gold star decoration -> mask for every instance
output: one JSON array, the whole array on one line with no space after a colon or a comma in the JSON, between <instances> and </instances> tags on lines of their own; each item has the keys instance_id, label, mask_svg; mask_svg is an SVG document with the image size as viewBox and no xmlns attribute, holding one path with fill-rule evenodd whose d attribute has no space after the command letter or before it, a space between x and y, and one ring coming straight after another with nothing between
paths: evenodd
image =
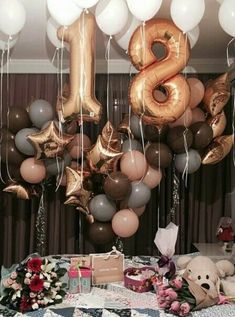
<instances>
[{"instance_id":1,"label":"gold star decoration","mask_svg":"<svg viewBox=\"0 0 235 317\"><path fill-rule=\"evenodd\" d=\"M4 192L12 193L17 195L17 198L22 199L28 200L29 199L33 196L38 196L39 194L39 189L34 186L30 186L30 185L19 182L11 182L8 186L3 189Z\"/></svg>"},{"instance_id":2,"label":"gold star decoration","mask_svg":"<svg viewBox=\"0 0 235 317\"><path fill-rule=\"evenodd\" d=\"M88 177L91 175L90 171L86 169L82 170L84 171L79 170L75 170L69 167L66 167L66 196L73 196L79 194L80 191L83 185L83 181Z\"/></svg>"},{"instance_id":3,"label":"gold star decoration","mask_svg":"<svg viewBox=\"0 0 235 317\"><path fill-rule=\"evenodd\" d=\"M113 149L108 147L104 147L102 143L102 139L100 135L99 135L95 144L90 151L87 152L87 160L91 170L95 172L97 172L105 174L116 170L118 161L121 157L124 154L118 150Z\"/></svg>"},{"instance_id":4,"label":"gold star decoration","mask_svg":"<svg viewBox=\"0 0 235 317\"><path fill-rule=\"evenodd\" d=\"M35 149L36 155L35 154L35 159L40 160L38 159L53 158L59 156L63 157L65 146L71 142L73 140L74 136L66 134L61 134L56 126L53 121L48 125L48 127L41 131L37 133L32 134L27 137L31 142Z\"/></svg>"},{"instance_id":5,"label":"gold star decoration","mask_svg":"<svg viewBox=\"0 0 235 317\"><path fill-rule=\"evenodd\" d=\"M121 143L120 141L118 132L115 130L111 122L109 121L107 121L107 122L102 130L101 139L102 145L105 147L109 147L118 151L122 150L121 149Z\"/></svg>"},{"instance_id":6,"label":"gold star decoration","mask_svg":"<svg viewBox=\"0 0 235 317\"><path fill-rule=\"evenodd\" d=\"M130 126L130 118L129 114L125 114L123 119L121 123L119 124L118 128L118 132L128 134L133 140L134 138L134 136L131 131Z\"/></svg>"}]
</instances>

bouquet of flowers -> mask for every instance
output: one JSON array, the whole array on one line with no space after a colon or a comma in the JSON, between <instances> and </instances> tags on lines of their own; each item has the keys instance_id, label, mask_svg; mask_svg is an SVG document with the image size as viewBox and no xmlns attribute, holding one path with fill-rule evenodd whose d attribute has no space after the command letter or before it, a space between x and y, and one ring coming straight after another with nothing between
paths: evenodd
<instances>
[{"instance_id":1,"label":"bouquet of flowers","mask_svg":"<svg viewBox=\"0 0 235 317\"><path fill-rule=\"evenodd\" d=\"M164 309L168 312L182 317L187 316L196 306L196 300L189 290L188 284L183 278L177 277L169 281L169 285L167 286L163 284L158 283L157 292L157 298L159 305L159 307Z\"/></svg>"},{"instance_id":2,"label":"bouquet of flowers","mask_svg":"<svg viewBox=\"0 0 235 317\"><path fill-rule=\"evenodd\" d=\"M12 309L22 312L26 312L39 309L49 305L61 303L66 293L63 289L68 285L60 281L61 277L64 276L67 270L58 266L55 262L51 262L47 259L42 259L37 257L35 258L30 258L18 265L14 271L6 278L2 280L2 285L3 289L1 298L0 299L0 303Z\"/></svg>"}]
</instances>

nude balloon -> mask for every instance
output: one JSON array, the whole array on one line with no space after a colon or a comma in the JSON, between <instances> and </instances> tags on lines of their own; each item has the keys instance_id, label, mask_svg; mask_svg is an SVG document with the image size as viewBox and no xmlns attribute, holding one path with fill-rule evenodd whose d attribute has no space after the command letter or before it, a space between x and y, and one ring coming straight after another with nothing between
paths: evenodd
<instances>
[{"instance_id":1,"label":"nude balloon","mask_svg":"<svg viewBox=\"0 0 235 317\"><path fill-rule=\"evenodd\" d=\"M199 105L202 100L204 96L205 90L205 88L203 84L199 79L195 78L188 78L187 81L189 85L190 89L190 95L189 106L192 110L193 109L198 105Z\"/></svg>"},{"instance_id":2,"label":"nude balloon","mask_svg":"<svg viewBox=\"0 0 235 317\"><path fill-rule=\"evenodd\" d=\"M70 155L73 159L76 159L80 157L81 156L82 146L82 139L83 141L83 150L87 150L91 146L91 142L88 136L84 134L76 134L76 135L72 141L72 142L69 143L68 147L68 151Z\"/></svg>"},{"instance_id":3,"label":"nude balloon","mask_svg":"<svg viewBox=\"0 0 235 317\"><path fill-rule=\"evenodd\" d=\"M192 123L192 111L190 107L187 107L185 111L177 120L172 123L169 124L169 127L174 128L172 127L181 126L189 127Z\"/></svg>"},{"instance_id":4,"label":"nude balloon","mask_svg":"<svg viewBox=\"0 0 235 317\"><path fill-rule=\"evenodd\" d=\"M46 176L46 169L44 164L42 161L36 160L33 158L29 158L25 160L24 160L21 165L20 170L21 175L24 180L29 183L34 184L40 183Z\"/></svg>"},{"instance_id":5,"label":"nude balloon","mask_svg":"<svg viewBox=\"0 0 235 317\"><path fill-rule=\"evenodd\" d=\"M133 210L139 218L144 212L146 208L145 204L144 206L137 208L133 208Z\"/></svg>"},{"instance_id":6,"label":"nude balloon","mask_svg":"<svg viewBox=\"0 0 235 317\"><path fill-rule=\"evenodd\" d=\"M202 122L206 120L205 114L200 108L196 108L192 110L192 122L191 124L198 122Z\"/></svg>"},{"instance_id":7,"label":"nude balloon","mask_svg":"<svg viewBox=\"0 0 235 317\"><path fill-rule=\"evenodd\" d=\"M113 216L112 223L112 228L116 235L122 238L126 238L131 236L135 234L138 229L139 225L139 219L135 212L129 209L124 209L119 211Z\"/></svg>"},{"instance_id":8,"label":"nude balloon","mask_svg":"<svg viewBox=\"0 0 235 317\"><path fill-rule=\"evenodd\" d=\"M161 169L154 169L150 166L149 166L146 174L143 180L143 184L144 183L151 189L152 189L157 186L158 186L161 181L162 177L162 173Z\"/></svg>"},{"instance_id":9,"label":"nude balloon","mask_svg":"<svg viewBox=\"0 0 235 317\"><path fill-rule=\"evenodd\" d=\"M129 180L134 181L134 180L138 180L145 176L148 166L145 158L143 154L138 151L131 151L126 153L125 153L122 158L120 164L121 172L128 176Z\"/></svg>"}]
</instances>

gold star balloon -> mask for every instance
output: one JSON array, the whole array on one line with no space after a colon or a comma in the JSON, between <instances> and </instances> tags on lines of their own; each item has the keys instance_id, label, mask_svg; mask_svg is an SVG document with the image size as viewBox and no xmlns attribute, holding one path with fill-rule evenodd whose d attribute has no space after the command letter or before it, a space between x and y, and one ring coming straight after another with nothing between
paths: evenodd
<instances>
[{"instance_id":1,"label":"gold star balloon","mask_svg":"<svg viewBox=\"0 0 235 317\"><path fill-rule=\"evenodd\" d=\"M202 164L206 165L207 164L215 164L221 161L230 151L233 145L234 140L234 136L232 135L226 135L222 136L215 138L213 142L208 148L202 159Z\"/></svg>"},{"instance_id":2,"label":"gold star balloon","mask_svg":"<svg viewBox=\"0 0 235 317\"><path fill-rule=\"evenodd\" d=\"M79 194L83 186L83 182L86 178L90 176L91 174L89 170L85 169L83 171L79 170L75 170L69 167L66 167L66 196L73 196Z\"/></svg>"},{"instance_id":3,"label":"gold star balloon","mask_svg":"<svg viewBox=\"0 0 235 317\"><path fill-rule=\"evenodd\" d=\"M67 134L61 134L57 127L56 126L53 121L46 128L41 131L37 133L32 134L27 137L31 142L35 149L36 154L35 159L40 160L38 159L53 158L58 156L62 157L64 153L64 149L66 145L70 143L73 139L75 137Z\"/></svg>"},{"instance_id":4,"label":"gold star balloon","mask_svg":"<svg viewBox=\"0 0 235 317\"><path fill-rule=\"evenodd\" d=\"M17 198L28 200L29 199L33 196L38 196L39 194L39 188L35 187L36 186L31 186L22 182L11 182L8 186L3 189L4 193L5 192L16 194Z\"/></svg>"},{"instance_id":5,"label":"gold star balloon","mask_svg":"<svg viewBox=\"0 0 235 317\"><path fill-rule=\"evenodd\" d=\"M129 135L130 137L134 139L134 136L131 131L130 126L130 118L129 114L125 114L123 119L121 123L119 124L118 128L118 132L124 133Z\"/></svg>"},{"instance_id":6,"label":"gold star balloon","mask_svg":"<svg viewBox=\"0 0 235 317\"><path fill-rule=\"evenodd\" d=\"M120 141L118 132L115 130L111 122L109 121L107 121L102 131L101 138L102 145L105 147L109 147L116 150L120 151L121 147L121 143Z\"/></svg>"},{"instance_id":7,"label":"gold star balloon","mask_svg":"<svg viewBox=\"0 0 235 317\"><path fill-rule=\"evenodd\" d=\"M118 150L113 149L108 147L108 144L107 146L103 146L101 136L99 135L95 144L90 151L87 152L87 160L91 170L95 172L98 172L104 174L114 171L117 169L117 164L123 153Z\"/></svg>"}]
</instances>

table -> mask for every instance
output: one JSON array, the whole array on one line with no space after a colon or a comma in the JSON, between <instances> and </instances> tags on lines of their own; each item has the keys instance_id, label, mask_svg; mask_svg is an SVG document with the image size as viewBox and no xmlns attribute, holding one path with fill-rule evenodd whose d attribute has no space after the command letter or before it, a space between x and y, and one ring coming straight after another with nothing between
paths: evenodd
<instances>
[{"instance_id":1,"label":"table","mask_svg":"<svg viewBox=\"0 0 235 317\"><path fill-rule=\"evenodd\" d=\"M233 246L232 252L226 252L224 247L217 243L194 243L194 245L198 250L200 253L200 255L207 256L211 258L216 261L223 259L225 259L229 260L234 263L235 263L235 243Z\"/></svg>"}]
</instances>

